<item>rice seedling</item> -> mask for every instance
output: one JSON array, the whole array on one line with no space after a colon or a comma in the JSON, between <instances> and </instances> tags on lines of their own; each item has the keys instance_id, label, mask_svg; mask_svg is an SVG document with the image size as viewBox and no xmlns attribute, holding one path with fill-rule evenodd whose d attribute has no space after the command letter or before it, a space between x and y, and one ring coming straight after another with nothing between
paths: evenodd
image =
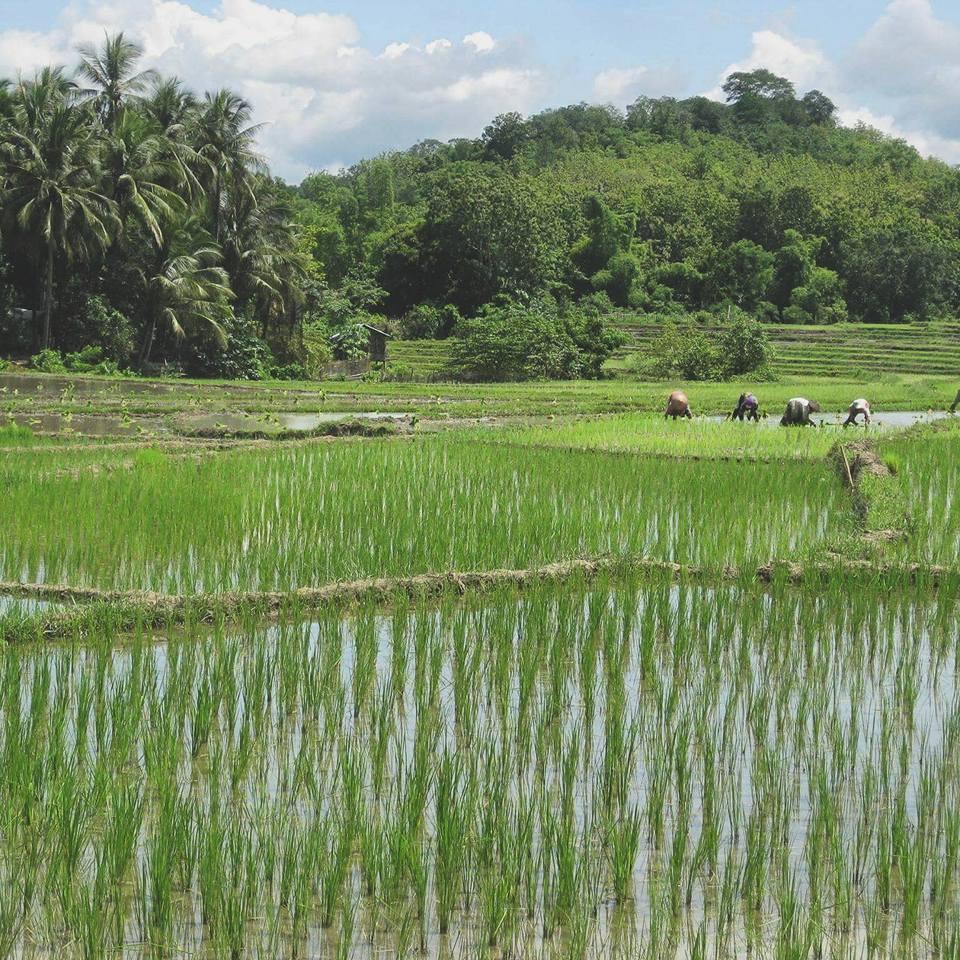
<instances>
[{"instance_id":1,"label":"rice seedling","mask_svg":"<svg viewBox=\"0 0 960 960\"><path fill-rule=\"evenodd\" d=\"M371 576L531 567L582 556L643 556L718 569L809 556L850 510L838 478L814 463L755 466L749 477L750 509L741 509L745 469L735 464L671 463L534 449L511 450L444 436L411 443L371 442L275 451L232 451L198 461L173 460L161 467L95 473L57 470L55 464L13 455L0 466L5 495L0 505L0 579L182 594L291 589Z\"/></svg>"},{"instance_id":2,"label":"rice seedling","mask_svg":"<svg viewBox=\"0 0 960 960\"><path fill-rule=\"evenodd\" d=\"M148 633L119 645L0 647L0 944L13 954L349 957L374 955L515 956L814 956L948 955L958 923L960 695L955 685L958 632L954 600L866 589L850 596L842 576L815 593L791 587L699 586L621 575L605 582L499 591L489 596L308 616L292 608L277 624L187 626L182 635L159 643Z\"/></svg>"}]
</instances>

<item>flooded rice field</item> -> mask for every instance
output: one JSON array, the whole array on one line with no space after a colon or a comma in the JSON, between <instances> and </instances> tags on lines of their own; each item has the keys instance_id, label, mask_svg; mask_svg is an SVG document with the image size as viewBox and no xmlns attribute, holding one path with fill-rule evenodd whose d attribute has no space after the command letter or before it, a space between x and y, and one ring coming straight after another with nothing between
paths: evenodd
<instances>
[{"instance_id":1,"label":"flooded rice field","mask_svg":"<svg viewBox=\"0 0 960 960\"><path fill-rule=\"evenodd\" d=\"M8 482L0 502L0 580L182 594L295 589L366 577L401 576L430 572L529 568L576 557L641 556L720 569L806 555L823 539L838 532L849 513L847 493L820 464L794 463L750 476L750 510L742 508L743 478L738 465L619 459L591 453L572 458L562 451L507 448L449 436L425 437L414 443L379 442L286 447L268 451L240 449L199 460L143 456L128 469L97 473L53 470L48 459L8 454L0 461L0 481Z\"/></svg>"},{"instance_id":2,"label":"flooded rice field","mask_svg":"<svg viewBox=\"0 0 960 960\"><path fill-rule=\"evenodd\" d=\"M319 427L357 420L365 422L403 422L410 419L406 414L359 412L327 412L282 411L268 414L246 413L180 413L168 418L109 413L87 414L48 412L32 414L8 414L4 421L15 423L40 435L93 437L156 438L187 436L212 432L241 437L246 434L265 435L316 431Z\"/></svg>"},{"instance_id":3,"label":"flooded rice field","mask_svg":"<svg viewBox=\"0 0 960 960\"><path fill-rule=\"evenodd\" d=\"M18 955L262 957L666 957L947 956L958 930L960 704L955 683L958 632L955 604L828 587L819 593L680 586L625 579L430 604L398 603L392 610L304 616L177 638L139 637L120 646L0 650L0 810L0 941Z\"/></svg>"}]
</instances>

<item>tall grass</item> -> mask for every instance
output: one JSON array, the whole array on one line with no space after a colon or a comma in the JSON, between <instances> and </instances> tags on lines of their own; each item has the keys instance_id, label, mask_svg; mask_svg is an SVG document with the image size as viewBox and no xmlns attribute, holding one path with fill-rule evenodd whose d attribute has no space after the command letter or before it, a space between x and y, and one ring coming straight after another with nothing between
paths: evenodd
<instances>
[{"instance_id":1,"label":"tall grass","mask_svg":"<svg viewBox=\"0 0 960 960\"><path fill-rule=\"evenodd\" d=\"M182 593L240 590L286 590L344 579L438 571L528 567L585 555L630 554L715 567L807 555L849 508L842 487L830 473L810 463L744 470L736 464L676 464L557 451L501 449L450 437L409 442L371 442L278 451L228 452L196 462L170 458L105 473L56 469L56 463L22 456L3 459L0 474L5 494L0 500L0 579Z\"/></svg>"},{"instance_id":2,"label":"tall grass","mask_svg":"<svg viewBox=\"0 0 960 960\"><path fill-rule=\"evenodd\" d=\"M897 469L897 479L911 512L910 536L898 545L897 553L904 559L932 563L955 565L960 551L960 430L952 423L939 430L925 432L921 437L886 440L880 447L882 454Z\"/></svg>"}]
</instances>

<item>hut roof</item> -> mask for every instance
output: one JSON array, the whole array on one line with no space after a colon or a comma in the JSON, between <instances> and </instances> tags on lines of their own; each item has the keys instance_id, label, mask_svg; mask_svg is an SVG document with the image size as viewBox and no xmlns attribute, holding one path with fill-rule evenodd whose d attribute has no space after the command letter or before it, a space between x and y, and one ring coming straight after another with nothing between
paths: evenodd
<instances>
[{"instance_id":1,"label":"hut roof","mask_svg":"<svg viewBox=\"0 0 960 960\"><path fill-rule=\"evenodd\" d=\"M384 330L366 322L362 322L353 326L362 326L373 333L392 339L393 335ZM346 336L346 331L340 331L327 337L329 342L338 342Z\"/></svg>"}]
</instances>

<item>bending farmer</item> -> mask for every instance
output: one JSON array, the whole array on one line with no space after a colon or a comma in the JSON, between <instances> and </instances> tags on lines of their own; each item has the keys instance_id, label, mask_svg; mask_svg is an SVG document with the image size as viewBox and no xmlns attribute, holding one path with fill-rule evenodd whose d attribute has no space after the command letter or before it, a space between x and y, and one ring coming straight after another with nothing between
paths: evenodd
<instances>
[{"instance_id":1,"label":"bending farmer","mask_svg":"<svg viewBox=\"0 0 960 960\"><path fill-rule=\"evenodd\" d=\"M688 398L684 392L678 390L672 392L669 396L665 413L665 418L671 418L676 419L680 417L685 417L692 420L692 415L689 404Z\"/></svg>"},{"instance_id":2,"label":"bending farmer","mask_svg":"<svg viewBox=\"0 0 960 960\"><path fill-rule=\"evenodd\" d=\"M865 425L870 423L871 420L869 402L863 398L858 398L852 402L849 408L847 417L843 424L846 427L852 424L856 424L858 416L863 415Z\"/></svg>"},{"instance_id":3,"label":"bending farmer","mask_svg":"<svg viewBox=\"0 0 960 960\"><path fill-rule=\"evenodd\" d=\"M789 400L784 414L780 422L782 426L799 425L816 425L811 419L811 413L820 411L820 405L815 401L810 401L805 398L799 397Z\"/></svg>"},{"instance_id":4,"label":"bending farmer","mask_svg":"<svg viewBox=\"0 0 960 960\"><path fill-rule=\"evenodd\" d=\"M731 419L740 420L741 422L745 420L753 420L759 422L758 401L754 394L750 393L742 393L739 398L736 406L731 415Z\"/></svg>"}]
</instances>

